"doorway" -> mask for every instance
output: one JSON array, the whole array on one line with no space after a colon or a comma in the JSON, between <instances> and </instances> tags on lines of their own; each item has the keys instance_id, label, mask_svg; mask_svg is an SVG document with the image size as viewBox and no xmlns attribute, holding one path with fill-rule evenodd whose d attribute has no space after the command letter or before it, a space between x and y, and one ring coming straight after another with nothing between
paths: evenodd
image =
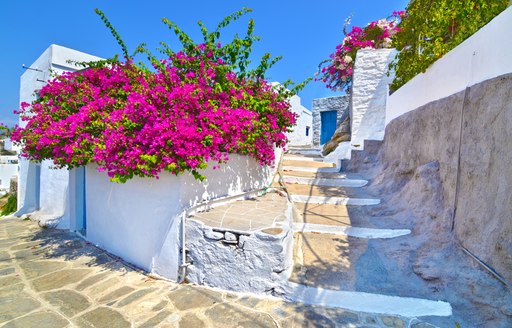
<instances>
[{"instance_id":1,"label":"doorway","mask_svg":"<svg viewBox=\"0 0 512 328\"><path fill-rule=\"evenodd\" d=\"M336 129L337 121L337 111L335 110L333 111L325 111L320 113L321 115L321 124L320 143L323 144L327 143L332 137L334 134Z\"/></svg>"},{"instance_id":2,"label":"doorway","mask_svg":"<svg viewBox=\"0 0 512 328\"><path fill-rule=\"evenodd\" d=\"M75 230L85 237L87 234L87 226L86 203L86 171L84 166L74 169L75 177L75 226Z\"/></svg>"}]
</instances>

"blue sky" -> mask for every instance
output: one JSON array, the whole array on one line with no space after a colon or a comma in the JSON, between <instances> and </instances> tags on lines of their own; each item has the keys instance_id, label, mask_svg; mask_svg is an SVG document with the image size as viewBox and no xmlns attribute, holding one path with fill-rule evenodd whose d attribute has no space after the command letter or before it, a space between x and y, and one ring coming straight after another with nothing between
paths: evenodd
<instances>
[{"instance_id":1,"label":"blue sky","mask_svg":"<svg viewBox=\"0 0 512 328\"><path fill-rule=\"evenodd\" d=\"M124 39L131 52L139 42L146 42L150 49L155 49L160 41L165 41L179 50L179 43L160 20L165 17L176 23L197 41L201 40L197 21L201 20L212 30L222 18L243 7L253 8L253 12L244 19L236 22L224 34L229 36L236 32L243 35L249 16L255 20L255 33L263 39L254 47L253 60L257 62L263 53L270 52L273 56L282 55L283 59L270 70L268 76L270 81L283 81L289 78L298 82L315 73L318 63L327 58L343 38L342 26L346 17L353 13L352 25L364 25L373 20L388 16L392 11L404 9L408 0L324 0L320 1L302 0L286 0L184 1L164 0L160 1L68 0L18 0L14 1L2 0L0 4L0 36L2 69L0 75L0 121L12 126L18 119L12 112L19 104L19 80L23 71L22 64L30 65L50 44L57 44L105 58L121 52L115 40L94 12L94 8L99 8L104 12ZM304 106L310 109L313 99L335 95L319 82L311 82L299 95Z\"/></svg>"}]
</instances>

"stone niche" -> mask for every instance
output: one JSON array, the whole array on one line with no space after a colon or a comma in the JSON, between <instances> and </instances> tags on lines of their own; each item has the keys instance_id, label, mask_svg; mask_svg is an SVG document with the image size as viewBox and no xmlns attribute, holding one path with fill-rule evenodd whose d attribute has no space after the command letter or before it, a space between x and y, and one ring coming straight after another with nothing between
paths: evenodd
<instances>
[{"instance_id":1,"label":"stone niche","mask_svg":"<svg viewBox=\"0 0 512 328\"><path fill-rule=\"evenodd\" d=\"M342 96L331 97L323 98L318 98L313 100L312 112L313 116L313 146L320 146L321 142L322 120L322 112L336 111L336 119L334 131L344 121L349 114L350 98L347 94ZM330 140L332 136L329 136L328 140Z\"/></svg>"},{"instance_id":2,"label":"stone niche","mask_svg":"<svg viewBox=\"0 0 512 328\"><path fill-rule=\"evenodd\" d=\"M293 267L293 253L292 208L291 204L281 192L274 191L263 197L230 203L208 211L195 213L186 220L186 238L187 260L188 264L186 277L189 282L233 291L272 295L276 296L277 291L289 280ZM252 215L248 213L253 213L254 220L247 220ZM254 209L252 203L258 203ZM259 217L255 216L256 211Z\"/></svg>"}]
</instances>

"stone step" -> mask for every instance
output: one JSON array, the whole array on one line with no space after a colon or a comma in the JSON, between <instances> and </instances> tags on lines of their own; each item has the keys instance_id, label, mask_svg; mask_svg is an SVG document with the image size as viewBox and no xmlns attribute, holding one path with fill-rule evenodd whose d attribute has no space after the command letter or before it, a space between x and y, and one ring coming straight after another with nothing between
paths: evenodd
<instances>
[{"instance_id":1,"label":"stone step","mask_svg":"<svg viewBox=\"0 0 512 328\"><path fill-rule=\"evenodd\" d=\"M294 247L294 267L289 280L292 284L300 285L304 288L318 289L328 294L341 296L345 293L358 293L383 295L402 298L431 298L433 294L430 286L415 274L411 266L407 265L407 260L415 256L416 249L407 245L413 237L409 235L391 239L372 239L355 237L347 235L324 234L311 232L294 233L295 242ZM368 312L382 313L378 310L367 308ZM315 298L312 304L320 304L320 299ZM344 306L344 305L331 302L332 306ZM433 312L424 315L440 315ZM383 245L393 245L387 248ZM296 295L301 295L296 290ZM446 315L451 315L447 310Z\"/></svg>"},{"instance_id":2,"label":"stone step","mask_svg":"<svg viewBox=\"0 0 512 328\"><path fill-rule=\"evenodd\" d=\"M378 238L383 239L394 238L410 234L412 230L406 229L381 229L367 228L347 226L314 224L312 223L294 223L292 225L294 232L307 233L316 233L348 236L360 238L368 238L373 239Z\"/></svg>"},{"instance_id":3,"label":"stone step","mask_svg":"<svg viewBox=\"0 0 512 328\"><path fill-rule=\"evenodd\" d=\"M291 147L287 149L287 154L309 155L321 156L321 149L317 148L307 148L295 147Z\"/></svg>"},{"instance_id":4,"label":"stone step","mask_svg":"<svg viewBox=\"0 0 512 328\"><path fill-rule=\"evenodd\" d=\"M294 204L300 215L295 218L295 222L343 226L371 226L368 220L368 216L359 214L361 207L357 206L336 205L330 204L311 204L298 202Z\"/></svg>"},{"instance_id":5,"label":"stone step","mask_svg":"<svg viewBox=\"0 0 512 328\"><path fill-rule=\"evenodd\" d=\"M306 177L290 176L285 174L283 177L284 182L290 184L316 185L319 186L342 187L360 187L364 186L369 182L366 180L358 179L336 178L312 178Z\"/></svg>"},{"instance_id":6,"label":"stone step","mask_svg":"<svg viewBox=\"0 0 512 328\"><path fill-rule=\"evenodd\" d=\"M339 197L362 198L372 198L370 195L360 188L346 187L340 187L312 185L298 184L286 184L288 191L291 195L320 196L327 197Z\"/></svg>"},{"instance_id":7,"label":"stone step","mask_svg":"<svg viewBox=\"0 0 512 328\"><path fill-rule=\"evenodd\" d=\"M294 172L299 172L318 173L339 173L340 169L336 167L314 167L300 166L296 166L292 164L292 165L288 164L282 166L282 171L287 172L287 171Z\"/></svg>"},{"instance_id":8,"label":"stone step","mask_svg":"<svg viewBox=\"0 0 512 328\"><path fill-rule=\"evenodd\" d=\"M300 195L291 195L290 197L293 202L307 203L312 204L322 204L345 205L356 205L361 206L376 205L380 204L380 199L366 198L335 197L318 196Z\"/></svg>"},{"instance_id":9,"label":"stone step","mask_svg":"<svg viewBox=\"0 0 512 328\"><path fill-rule=\"evenodd\" d=\"M282 172L283 176L303 177L308 178L314 178L337 179L359 179L359 175L352 174L348 175L344 173L334 172L313 172L293 171L284 171Z\"/></svg>"},{"instance_id":10,"label":"stone step","mask_svg":"<svg viewBox=\"0 0 512 328\"><path fill-rule=\"evenodd\" d=\"M450 303L446 302L410 297L401 297L370 293L346 291L340 291L310 287L294 283L289 283L287 289L284 293L283 298L292 302L301 302L306 304L313 305L347 309L354 311L368 312L389 315L398 315L406 317L437 316L448 317L452 315L452 309Z\"/></svg>"},{"instance_id":11,"label":"stone step","mask_svg":"<svg viewBox=\"0 0 512 328\"><path fill-rule=\"evenodd\" d=\"M292 154L288 155L288 154L284 156L283 155L283 160L292 161L312 161L323 162L323 158L315 155L298 155Z\"/></svg>"},{"instance_id":12,"label":"stone step","mask_svg":"<svg viewBox=\"0 0 512 328\"><path fill-rule=\"evenodd\" d=\"M312 168L330 168L334 167L334 163L326 163L317 161L299 160L290 160L284 159L282 165L285 166L305 167Z\"/></svg>"}]
</instances>

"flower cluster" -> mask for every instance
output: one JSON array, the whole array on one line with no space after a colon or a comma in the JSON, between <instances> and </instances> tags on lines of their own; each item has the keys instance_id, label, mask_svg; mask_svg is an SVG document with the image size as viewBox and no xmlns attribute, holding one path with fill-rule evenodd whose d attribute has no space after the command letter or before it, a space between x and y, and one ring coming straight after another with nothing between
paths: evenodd
<instances>
[{"instance_id":1,"label":"flower cluster","mask_svg":"<svg viewBox=\"0 0 512 328\"><path fill-rule=\"evenodd\" d=\"M325 61L320 64L321 70L321 76L316 80L320 80L326 84L328 88L341 91L349 91L352 83L352 77L355 57L358 50L367 48L371 49L388 48L392 47L392 38L401 30L396 26L405 12L395 12L387 19L382 19L370 23L364 28L354 26L349 33L347 33L342 43L336 46L336 51L330 55L330 59ZM325 62L328 66L321 67Z\"/></svg>"},{"instance_id":2,"label":"flower cluster","mask_svg":"<svg viewBox=\"0 0 512 328\"><path fill-rule=\"evenodd\" d=\"M159 172L166 171L178 174L188 170L198 179L204 179L199 170L206 168L209 163L221 163L227 161L229 152L253 156L262 164L272 164L274 160L274 147L284 147L287 141L285 133L296 122L296 117L289 109L289 101L262 79L246 78L236 73L221 59L214 56L211 48L200 44L194 50L195 55L179 52L160 62L154 71L140 68L129 61L63 74L55 78L40 90L38 99L31 104L23 103L20 113L26 124L25 128L15 127L12 133L13 140L24 144L23 156L36 161L52 159L58 168L72 168L96 162L114 181L123 182L135 176L148 177L158 177Z\"/></svg>"}]
</instances>

